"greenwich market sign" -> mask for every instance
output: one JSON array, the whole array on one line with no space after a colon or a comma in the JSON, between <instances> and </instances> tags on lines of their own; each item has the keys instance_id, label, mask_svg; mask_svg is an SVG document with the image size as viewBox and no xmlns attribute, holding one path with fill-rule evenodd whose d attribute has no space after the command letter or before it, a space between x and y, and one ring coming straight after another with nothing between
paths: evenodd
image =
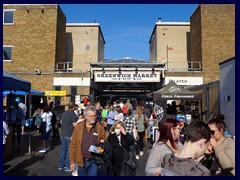
<instances>
[{"instance_id":1,"label":"greenwich market sign","mask_svg":"<svg viewBox=\"0 0 240 180\"><path fill-rule=\"evenodd\" d=\"M94 71L94 81L97 82L160 82L160 71L153 71L155 72L149 71L138 71L136 74L136 71L121 71L119 74L119 71L104 71L106 72L100 71Z\"/></svg>"}]
</instances>

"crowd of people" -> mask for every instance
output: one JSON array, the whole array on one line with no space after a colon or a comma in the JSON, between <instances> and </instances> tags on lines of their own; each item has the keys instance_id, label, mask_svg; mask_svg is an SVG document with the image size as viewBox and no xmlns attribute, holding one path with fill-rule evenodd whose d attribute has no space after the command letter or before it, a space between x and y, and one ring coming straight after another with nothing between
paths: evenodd
<instances>
[{"instance_id":1,"label":"crowd of people","mask_svg":"<svg viewBox=\"0 0 240 180\"><path fill-rule=\"evenodd\" d=\"M149 107L143 103L138 105L136 103L132 104L129 99L125 101L107 103L102 107L100 103L91 104L90 101L86 101L84 108L80 108L75 103L71 102L62 109L59 103L54 106L52 102L41 109L39 108L34 112L35 121L35 125L41 134L43 144L43 148L39 150L39 153L47 153L49 150L49 141L50 135L60 138L61 142L60 155L57 168L61 171L72 172L72 176L135 176L138 161L144 153L144 139L146 126L144 124L150 120L152 113ZM183 119L167 118L158 123L158 128L159 136L149 152L145 170L146 176L199 176L222 175L235 175L235 143L233 139L226 137L225 132L227 127L224 121L224 115L220 114L216 114L206 123L199 121L193 122L189 124L185 123ZM19 148L21 141L21 131L25 115L25 111L16 101L16 121L15 126ZM3 120L3 144L6 144L6 137L9 133L9 129Z\"/></svg>"}]
</instances>

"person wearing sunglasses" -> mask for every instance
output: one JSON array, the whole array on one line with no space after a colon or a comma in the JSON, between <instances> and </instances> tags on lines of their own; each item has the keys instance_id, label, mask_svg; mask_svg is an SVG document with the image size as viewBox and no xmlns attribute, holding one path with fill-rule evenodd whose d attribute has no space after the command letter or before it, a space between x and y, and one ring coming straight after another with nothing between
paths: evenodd
<instances>
[{"instance_id":1,"label":"person wearing sunglasses","mask_svg":"<svg viewBox=\"0 0 240 180\"><path fill-rule=\"evenodd\" d=\"M222 114L218 114L214 116L209 120L208 124L211 130L211 144L213 148L215 155L213 159L212 166L212 167L216 167L214 172L211 170L212 175L218 175L229 176L234 175L235 177L235 142L233 139L226 137L224 133L226 129L226 125L224 121L224 115Z\"/></svg>"}]
</instances>

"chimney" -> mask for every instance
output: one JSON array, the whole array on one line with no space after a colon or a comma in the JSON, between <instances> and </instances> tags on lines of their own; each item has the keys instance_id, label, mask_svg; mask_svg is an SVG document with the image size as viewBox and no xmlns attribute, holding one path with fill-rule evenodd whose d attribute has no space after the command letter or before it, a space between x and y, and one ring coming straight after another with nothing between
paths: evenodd
<instances>
[{"instance_id":1,"label":"chimney","mask_svg":"<svg viewBox=\"0 0 240 180\"><path fill-rule=\"evenodd\" d=\"M161 22L161 19L163 18L158 18L158 22Z\"/></svg>"}]
</instances>

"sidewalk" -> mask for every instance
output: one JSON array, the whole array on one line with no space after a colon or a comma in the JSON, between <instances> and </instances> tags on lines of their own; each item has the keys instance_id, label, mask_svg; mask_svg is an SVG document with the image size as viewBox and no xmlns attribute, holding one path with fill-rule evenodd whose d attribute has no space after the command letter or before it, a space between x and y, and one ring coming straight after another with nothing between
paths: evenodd
<instances>
[{"instance_id":1,"label":"sidewalk","mask_svg":"<svg viewBox=\"0 0 240 180\"><path fill-rule=\"evenodd\" d=\"M4 161L3 168L3 175L6 176L72 176L70 172L58 171L58 163L60 155L60 142L59 138L52 138L50 141L50 145L52 142L55 146L54 148L50 149L48 153L44 154L38 152L42 147L41 136L42 135L35 131L31 133L31 141L32 145L31 146L32 154L33 155L29 156L28 151L28 141L29 135L27 133L22 136L22 148L17 151L17 146L15 149L15 156L10 159ZM147 159L149 148L149 143L145 141L144 155L140 157L139 164L137 171L137 176L145 176L145 167Z\"/></svg>"}]
</instances>

